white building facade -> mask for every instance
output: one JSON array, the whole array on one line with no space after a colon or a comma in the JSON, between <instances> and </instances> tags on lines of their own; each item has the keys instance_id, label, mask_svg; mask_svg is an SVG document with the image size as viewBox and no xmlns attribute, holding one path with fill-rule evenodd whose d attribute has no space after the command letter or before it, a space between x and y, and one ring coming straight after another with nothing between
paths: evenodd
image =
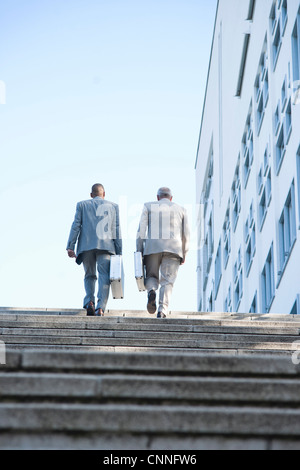
<instances>
[{"instance_id":1,"label":"white building facade","mask_svg":"<svg viewBox=\"0 0 300 470\"><path fill-rule=\"evenodd\" d=\"M200 206L198 241L198 311L218 311L248 313L300 313L300 87L300 0L219 0L217 10L197 154L196 171L197 202Z\"/></svg>"}]
</instances>

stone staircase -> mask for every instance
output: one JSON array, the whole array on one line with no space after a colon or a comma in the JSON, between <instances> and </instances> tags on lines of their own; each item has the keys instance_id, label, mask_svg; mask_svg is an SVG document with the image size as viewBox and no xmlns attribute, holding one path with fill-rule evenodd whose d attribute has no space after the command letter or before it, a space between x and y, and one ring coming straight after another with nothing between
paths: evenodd
<instances>
[{"instance_id":1,"label":"stone staircase","mask_svg":"<svg viewBox=\"0 0 300 470\"><path fill-rule=\"evenodd\" d=\"M174 312L165 320L152 318L145 312L109 311L104 318L87 317L83 310L22 310L1 308L0 313L0 340L5 346L5 364L0 365L0 449L164 450L241 449L300 449L300 368L298 364L300 355L300 316L276 315L207 314Z\"/></svg>"}]
</instances>

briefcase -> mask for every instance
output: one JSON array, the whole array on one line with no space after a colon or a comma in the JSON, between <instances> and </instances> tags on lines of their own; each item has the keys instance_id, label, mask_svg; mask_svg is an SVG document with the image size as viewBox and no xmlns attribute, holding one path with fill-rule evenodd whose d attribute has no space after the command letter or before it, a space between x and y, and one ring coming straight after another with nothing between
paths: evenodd
<instances>
[{"instance_id":1,"label":"briefcase","mask_svg":"<svg viewBox=\"0 0 300 470\"><path fill-rule=\"evenodd\" d=\"M114 299L124 299L124 278L123 259L122 255L112 255L110 263L110 280L112 295Z\"/></svg>"},{"instance_id":2,"label":"briefcase","mask_svg":"<svg viewBox=\"0 0 300 470\"><path fill-rule=\"evenodd\" d=\"M134 254L134 258L135 276L138 289L141 292L146 290L145 285L145 268L143 260L143 257L141 252L135 252Z\"/></svg>"}]
</instances>

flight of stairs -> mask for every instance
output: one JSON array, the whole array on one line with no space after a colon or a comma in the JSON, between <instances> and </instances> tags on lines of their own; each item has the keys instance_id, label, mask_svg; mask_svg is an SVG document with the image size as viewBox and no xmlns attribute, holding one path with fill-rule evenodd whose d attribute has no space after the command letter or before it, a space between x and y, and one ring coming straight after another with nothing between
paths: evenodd
<instances>
[{"instance_id":1,"label":"flight of stairs","mask_svg":"<svg viewBox=\"0 0 300 470\"><path fill-rule=\"evenodd\" d=\"M1 308L0 313L0 362L5 350L5 363L0 365L0 449L180 450L226 449L300 449L300 359L300 317L290 315L210 314L174 312L163 321L143 312L109 311L104 318L87 317L83 310L22 310Z\"/></svg>"}]
</instances>

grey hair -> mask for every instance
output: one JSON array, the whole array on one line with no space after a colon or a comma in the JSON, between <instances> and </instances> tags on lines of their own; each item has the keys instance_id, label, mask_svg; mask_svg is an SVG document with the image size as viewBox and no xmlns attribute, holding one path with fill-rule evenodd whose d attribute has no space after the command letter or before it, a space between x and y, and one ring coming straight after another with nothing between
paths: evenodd
<instances>
[{"instance_id":1,"label":"grey hair","mask_svg":"<svg viewBox=\"0 0 300 470\"><path fill-rule=\"evenodd\" d=\"M166 197L167 198L171 198L172 196L172 191L167 187L162 187L158 189L157 194L158 197L162 198Z\"/></svg>"}]
</instances>

